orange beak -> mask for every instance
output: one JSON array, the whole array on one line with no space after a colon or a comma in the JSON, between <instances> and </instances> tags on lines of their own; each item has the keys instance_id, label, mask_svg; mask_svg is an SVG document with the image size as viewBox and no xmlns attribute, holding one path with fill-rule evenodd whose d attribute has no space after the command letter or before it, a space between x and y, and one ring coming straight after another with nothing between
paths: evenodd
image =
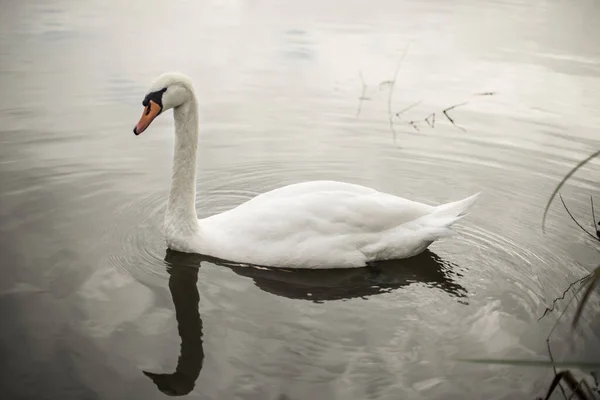
<instances>
[{"instance_id":1,"label":"orange beak","mask_svg":"<svg viewBox=\"0 0 600 400\"><path fill-rule=\"evenodd\" d=\"M150 100L147 107L145 107L144 111L139 121L134 128L133 131L135 135L138 135L145 131L147 128L161 111L161 107L155 102Z\"/></svg>"}]
</instances>

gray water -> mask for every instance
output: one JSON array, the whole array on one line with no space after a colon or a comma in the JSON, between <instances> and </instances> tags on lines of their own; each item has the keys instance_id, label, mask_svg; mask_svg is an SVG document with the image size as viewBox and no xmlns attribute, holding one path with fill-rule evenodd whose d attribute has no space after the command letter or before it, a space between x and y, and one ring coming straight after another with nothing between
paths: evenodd
<instances>
[{"instance_id":1,"label":"gray water","mask_svg":"<svg viewBox=\"0 0 600 400\"><path fill-rule=\"evenodd\" d=\"M99 1L0 1L0 367L2 399L165 399L164 391L202 399L529 399L544 393L553 376L550 369L466 364L456 358L547 358L546 337L567 301L538 322L538 318L567 287L598 263L598 247L575 226L558 201L551 208L545 234L540 230L543 207L558 180L579 161L598 148L600 96L600 3L591 0L401 1ZM172 113L163 114L140 138L130 132L142 113L141 100L155 75L177 69L191 76L200 99L201 125L196 206L201 217L224 211L262 192L293 182L317 179L345 180L434 205L483 191L474 211L456 226L459 236L435 243L416 259L387 263L374 270L281 272L224 266L210 259L167 251L161 231L170 180L173 142ZM569 331L570 311L551 337L555 359L599 360L598 297L595 293L575 335ZM569 208L589 228L589 195L600 199L597 161L578 172L562 192ZM389 115L407 109L390 127ZM390 86L403 55L389 104ZM465 102L448 113L456 127L441 111Z\"/></svg>"}]
</instances>

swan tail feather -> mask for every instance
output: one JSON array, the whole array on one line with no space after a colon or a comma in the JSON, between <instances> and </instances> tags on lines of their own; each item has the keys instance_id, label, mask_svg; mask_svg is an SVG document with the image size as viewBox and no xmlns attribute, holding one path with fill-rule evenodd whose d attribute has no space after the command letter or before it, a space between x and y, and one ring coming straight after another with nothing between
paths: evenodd
<instances>
[{"instance_id":1,"label":"swan tail feather","mask_svg":"<svg viewBox=\"0 0 600 400\"><path fill-rule=\"evenodd\" d=\"M453 236L454 232L450 229L452 225L467 215L469 210L480 196L480 192L464 199L444 204L438 206L429 214L421 218L420 224L424 227L424 231L431 240L435 240L446 237Z\"/></svg>"},{"instance_id":2,"label":"swan tail feather","mask_svg":"<svg viewBox=\"0 0 600 400\"><path fill-rule=\"evenodd\" d=\"M466 216L468 211L478 198L482 192L479 192L475 194L464 199L453 202L448 203L437 206L432 214L439 214L449 216L461 217Z\"/></svg>"}]
</instances>

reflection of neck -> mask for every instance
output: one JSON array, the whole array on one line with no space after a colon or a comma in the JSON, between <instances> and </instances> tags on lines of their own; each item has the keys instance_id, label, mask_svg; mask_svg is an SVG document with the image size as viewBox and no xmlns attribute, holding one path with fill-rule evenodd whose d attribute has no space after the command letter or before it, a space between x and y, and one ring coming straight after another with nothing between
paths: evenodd
<instances>
[{"instance_id":1,"label":"reflection of neck","mask_svg":"<svg viewBox=\"0 0 600 400\"><path fill-rule=\"evenodd\" d=\"M174 156L171 187L165 220L166 226L175 226L179 230L184 229L195 230L198 224L195 206L196 184L196 156L198 144L198 120L197 101L192 91L192 99L178 107L174 108L175 136Z\"/></svg>"},{"instance_id":2,"label":"reflection of neck","mask_svg":"<svg viewBox=\"0 0 600 400\"><path fill-rule=\"evenodd\" d=\"M174 267L183 270L184 273L172 272L169 281L169 286L171 291L176 313L176 318L178 322L178 331L181 338L181 351L176 369L176 373L183 375L191 384L191 389L199 375L202 367L204 356L202 337L202 321L199 314L199 293L196 285L198 276L198 269L191 267L183 267Z\"/></svg>"},{"instance_id":3,"label":"reflection of neck","mask_svg":"<svg viewBox=\"0 0 600 400\"><path fill-rule=\"evenodd\" d=\"M144 374L151 378L161 392L174 396L186 395L193 390L203 365L204 357L202 334L202 322L199 312L199 293L197 288L198 268L183 266L174 266L170 270L169 286L175 308L178 330L181 341L180 353L175 372L170 374L158 374L144 371Z\"/></svg>"}]
</instances>

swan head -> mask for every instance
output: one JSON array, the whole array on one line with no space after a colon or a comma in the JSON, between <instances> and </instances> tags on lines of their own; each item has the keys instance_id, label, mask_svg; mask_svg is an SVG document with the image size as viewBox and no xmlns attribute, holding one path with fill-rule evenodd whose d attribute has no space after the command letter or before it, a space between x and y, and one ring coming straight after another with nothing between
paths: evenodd
<instances>
[{"instance_id":1,"label":"swan head","mask_svg":"<svg viewBox=\"0 0 600 400\"><path fill-rule=\"evenodd\" d=\"M160 75L151 85L142 102L144 109L143 113L139 121L133 129L134 134L138 135L145 131L155 118L163 112L172 108L176 108L192 100L193 98L193 87L190 78L181 73L175 72L171 72Z\"/></svg>"}]
</instances>

